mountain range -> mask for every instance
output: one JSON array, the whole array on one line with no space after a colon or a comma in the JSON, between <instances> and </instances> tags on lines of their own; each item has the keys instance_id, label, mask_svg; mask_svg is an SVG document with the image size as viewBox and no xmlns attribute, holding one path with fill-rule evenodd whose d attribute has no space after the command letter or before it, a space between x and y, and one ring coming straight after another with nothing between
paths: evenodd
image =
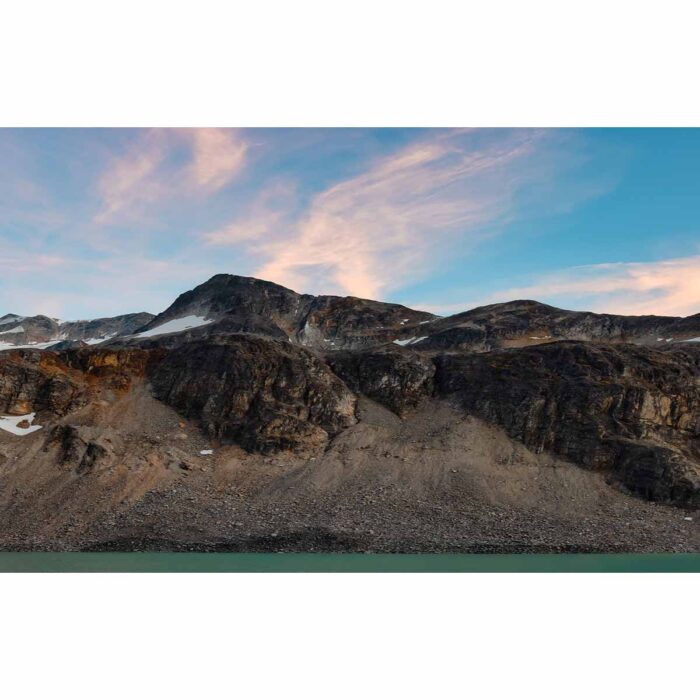
<instances>
[{"instance_id":1,"label":"mountain range","mask_svg":"<svg viewBox=\"0 0 700 700\"><path fill-rule=\"evenodd\" d=\"M0 324L0 549L171 549L411 551L698 551L697 511L700 506L700 314L687 317L633 316L567 311L526 299L494 304L444 317L394 304L350 297L301 295L275 283L224 273L183 294L157 316L143 312L83 322L6 314Z\"/></svg>"}]
</instances>

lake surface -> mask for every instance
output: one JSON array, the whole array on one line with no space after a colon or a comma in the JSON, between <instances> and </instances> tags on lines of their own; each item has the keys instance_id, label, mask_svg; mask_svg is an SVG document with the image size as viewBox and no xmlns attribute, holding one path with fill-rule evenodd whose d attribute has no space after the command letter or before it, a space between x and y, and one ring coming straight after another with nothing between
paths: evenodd
<instances>
[{"instance_id":1,"label":"lake surface","mask_svg":"<svg viewBox=\"0 0 700 700\"><path fill-rule=\"evenodd\" d=\"M127 552L75 552L61 553L39 552L0 552L0 572L631 572L700 572L700 554L484 554L371 554L213 553Z\"/></svg>"}]
</instances>

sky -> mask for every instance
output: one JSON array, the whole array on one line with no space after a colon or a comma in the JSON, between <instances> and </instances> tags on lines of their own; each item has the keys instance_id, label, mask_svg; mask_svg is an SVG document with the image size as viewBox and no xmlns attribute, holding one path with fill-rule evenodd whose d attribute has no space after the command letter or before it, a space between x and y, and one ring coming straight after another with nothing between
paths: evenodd
<instances>
[{"instance_id":1,"label":"sky","mask_svg":"<svg viewBox=\"0 0 700 700\"><path fill-rule=\"evenodd\" d=\"M392 301L444 315L495 302L528 298L570 309L629 314L688 315L700 312L700 129L0 129L0 314L45 315L69 320L141 311L160 312L180 294L218 273L256 276L306 293L348 295Z\"/></svg>"}]
</instances>

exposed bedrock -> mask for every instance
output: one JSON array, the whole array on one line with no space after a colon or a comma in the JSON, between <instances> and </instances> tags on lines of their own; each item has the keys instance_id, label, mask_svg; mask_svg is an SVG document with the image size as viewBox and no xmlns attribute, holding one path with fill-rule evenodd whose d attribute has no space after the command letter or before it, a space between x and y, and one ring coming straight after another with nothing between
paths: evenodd
<instances>
[{"instance_id":1,"label":"exposed bedrock","mask_svg":"<svg viewBox=\"0 0 700 700\"><path fill-rule=\"evenodd\" d=\"M0 354L0 413L15 415L24 415L32 412L47 411L59 417L81 405L85 402L83 389L80 383L70 376L69 368L55 355L42 353L37 351L18 351Z\"/></svg>"},{"instance_id":2,"label":"exposed bedrock","mask_svg":"<svg viewBox=\"0 0 700 700\"><path fill-rule=\"evenodd\" d=\"M405 415L407 411L415 407L426 397L432 394L435 365L430 359L412 352L391 346L383 349L364 352L340 352L329 355L328 360L333 370L354 391L362 394L382 404L400 416Z\"/></svg>"},{"instance_id":3,"label":"exposed bedrock","mask_svg":"<svg viewBox=\"0 0 700 700\"><path fill-rule=\"evenodd\" d=\"M507 433L537 452L548 450L565 457L586 468L611 472L630 490L651 499L696 505L700 502L700 375L698 371L699 352L695 349L662 352L631 345L602 346L583 343L564 342L511 351L503 351L480 355L443 355L437 359L436 394L458 403L464 410L503 427Z\"/></svg>"},{"instance_id":4,"label":"exposed bedrock","mask_svg":"<svg viewBox=\"0 0 700 700\"><path fill-rule=\"evenodd\" d=\"M235 442L250 451L269 452L281 449L315 448L326 443L329 438L354 423L355 396L329 368L309 351L289 343L240 334L226 337L218 343L215 339L184 345L171 351L154 369L151 379L155 396L190 418L197 419L210 437L226 442Z\"/></svg>"}]
</instances>

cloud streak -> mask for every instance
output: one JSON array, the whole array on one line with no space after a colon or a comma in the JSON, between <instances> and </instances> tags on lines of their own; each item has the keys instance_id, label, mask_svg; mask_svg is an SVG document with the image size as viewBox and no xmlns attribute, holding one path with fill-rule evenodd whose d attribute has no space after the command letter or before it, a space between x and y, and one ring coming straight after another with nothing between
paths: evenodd
<instances>
[{"instance_id":1,"label":"cloud streak","mask_svg":"<svg viewBox=\"0 0 700 700\"><path fill-rule=\"evenodd\" d=\"M447 245L469 246L489 234L486 228L506 219L512 210L513 198L522 183L542 175L532 161L547 139L546 132L518 131L495 135L484 143L471 132L451 131L409 146L372 164L366 171L316 194L303 215L284 217L278 208L260 206L245 219L238 219L216 231L203 235L209 245L231 245L243 242L264 261L254 274L305 291L329 291L374 298L428 272Z\"/></svg>"},{"instance_id":2,"label":"cloud streak","mask_svg":"<svg viewBox=\"0 0 700 700\"><path fill-rule=\"evenodd\" d=\"M248 146L240 134L234 130L206 128L202 129L151 129L140 135L123 153L113 158L98 180L98 188L101 204L94 223L106 224L139 218L145 210L157 203L185 196L212 194L228 185L244 168Z\"/></svg>"},{"instance_id":3,"label":"cloud streak","mask_svg":"<svg viewBox=\"0 0 700 700\"><path fill-rule=\"evenodd\" d=\"M254 198L246 213L232 222L206 233L201 236L206 244L216 246L232 246L242 243L263 242L271 240L281 232L289 228L290 215L296 204L295 200L296 194L295 188L289 182L276 182L263 190Z\"/></svg>"}]
</instances>

